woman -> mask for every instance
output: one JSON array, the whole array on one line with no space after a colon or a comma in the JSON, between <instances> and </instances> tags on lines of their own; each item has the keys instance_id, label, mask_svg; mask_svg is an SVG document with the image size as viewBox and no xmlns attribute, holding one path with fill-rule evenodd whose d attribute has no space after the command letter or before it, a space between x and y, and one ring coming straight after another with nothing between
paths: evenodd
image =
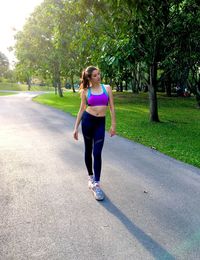
<instances>
[{"instance_id":1,"label":"woman","mask_svg":"<svg viewBox=\"0 0 200 260\"><path fill-rule=\"evenodd\" d=\"M85 149L85 163L87 168L88 174L88 187L92 190L94 195L97 200L104 200L104 194L100 187L101 166L102 162L101 158L101 154L104 142L105 132L105 119L106 111L109 104L111 115L111 127L109 132L111 137L115 135L115 129L116 125L115 116L113 97L112 91L110 86L101 84L101 78L99 69L93 66L89 66L83 71L82 76L80 90L81 88L81 102L74 129L73 137L78 141L78 128L81 121L82 121L82 131L84 139ZM92 158L92 152L93 154L94 163L93 165Z\"/></svg>"}]
</instances>

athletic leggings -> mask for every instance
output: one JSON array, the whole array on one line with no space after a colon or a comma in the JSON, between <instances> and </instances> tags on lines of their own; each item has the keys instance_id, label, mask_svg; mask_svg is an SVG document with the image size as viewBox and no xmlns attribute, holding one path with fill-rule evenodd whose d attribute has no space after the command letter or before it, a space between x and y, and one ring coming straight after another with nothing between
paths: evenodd
<instances>
[{"instance_id":1,"label":"athletic leggings","mask_svg":"<svg viewBox=\"0 0 200 260\"><path fill-rule=\"evenodd\" d=\"M94 181L97 181L96 182L100 181L101 170L101 166L102 162L101 155L104 142L105 132L105 117L97 117L90 114L86 111L84 111L82 118L82 131L84 139L85 147L85 163L87 168L88 174L89 175L93 175L93 167L94 169ZM92 154L93 152L94 163L93 165L92 161Z\"/></svg>"}]
</instances>

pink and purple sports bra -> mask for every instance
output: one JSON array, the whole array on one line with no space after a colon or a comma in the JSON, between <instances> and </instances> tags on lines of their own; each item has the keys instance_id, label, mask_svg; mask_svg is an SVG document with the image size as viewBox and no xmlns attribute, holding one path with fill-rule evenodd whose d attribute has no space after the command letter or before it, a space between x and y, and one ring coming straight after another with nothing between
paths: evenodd
<instances>
[{"instance_id":1,"label":"pink and purple sports bra","mask_svg":"<svg viewBox=\"0 0 200 260\"><path fill-rule=\"evenodd\" d=\"M88 88L87 101L88 106L108 106L109 98L108 94L104 85L102 83L101 85L103 92L102 94L92 94L91 91L91 87Z\"/></svg>"}]
</instances>

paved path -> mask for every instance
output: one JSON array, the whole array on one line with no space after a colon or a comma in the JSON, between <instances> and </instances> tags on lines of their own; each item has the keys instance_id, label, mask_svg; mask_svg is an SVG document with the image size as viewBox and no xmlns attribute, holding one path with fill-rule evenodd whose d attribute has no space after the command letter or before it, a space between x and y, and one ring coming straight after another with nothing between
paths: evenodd
<instances>
[{"instance_id":1,"label":"paved path","mask_svg":"<svg viewBox=\"0 0 200 260\"><path fill-rule=\"evenodd\" d=\"M83 158L83 141L81 137L79 142L72 140L72 131L75 118L67 114L45 106L32 102L33 93L22 93L12 96L0 97L0 238L0 260L30 260L34 259L57 260L89 260L100 260L175 259L200 259L200 170L196 168L180 162L163 155L158 152L117 136L113 138L106 136L103 158L102 186L106 194L106 200L98 203L87 188L87 178Z\"/></svg>"}]
</instances>

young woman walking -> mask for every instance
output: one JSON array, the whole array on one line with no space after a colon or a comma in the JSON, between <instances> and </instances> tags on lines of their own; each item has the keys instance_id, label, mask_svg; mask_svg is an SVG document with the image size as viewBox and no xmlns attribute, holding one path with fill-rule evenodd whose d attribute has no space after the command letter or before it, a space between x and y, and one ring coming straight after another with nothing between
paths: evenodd
<instances>
[{"instance_id":1,"label":"young woman walking","mask_svg":"<svg viewBox=\"0 0 200 260\"><path fill-rule=\"evenodd\" d=\"M88 186L92 191L94 195L97 200L104 200L104 194L100 186L100 182L102 162L101 155L104 142L105 132L105 119L106 111L109 104L111 116L111 127L109 132L111 137L115 135L116 127L115 112L114 107L113 96L111 87L108 85L101 84L101 78L99 69L93 66L89 66L83 71L82 76L80 88L81 90L81 102L80 107L75 124L74 129L73 135L76 140L78 140L78 128L81 121L82 131L84 139L85 149L85 162L88 173Z\"/></svg>"}]
</instances>

